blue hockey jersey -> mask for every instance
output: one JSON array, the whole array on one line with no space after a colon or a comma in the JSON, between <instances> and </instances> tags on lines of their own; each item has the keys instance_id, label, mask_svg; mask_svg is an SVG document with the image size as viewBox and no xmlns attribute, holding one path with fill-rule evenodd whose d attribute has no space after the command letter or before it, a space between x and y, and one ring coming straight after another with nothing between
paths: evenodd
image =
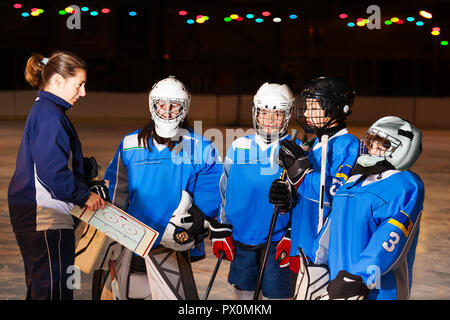
<instances>
[{"instance_id":1,"label":"blue hockey jersey","mask_svg":"<svg viewBox=\"0 0 450 320\"><path fill-rule=\"evenodd\" d=\"M165 230L171 216L178 206L181 199L182 190L189 192L195 204L209 217L216 217L220 204L219 181L222 172L222 168L218 161L218 154L213 144L198 134L192 131L184 135L182 141L175 146L171 152L166 145L158 145L153 139L153 145L150 141L151 152L138 143L138 129L124 137L107 169L104 177L109 183L109 193L112 203L116 205L147 225L160 233L154 245L158 245Z\"/></svg>"},{"instance_id":2,"label":"blue hockey jersey","mask_svg":"<svg viewBox=\"0 0 450 320\"><path fill-rule=\"evenodd\" d=\"M258 135L249 135L235 140L230 147L224 160L224 171L220 183L222 202L220 216L220 220L225 223L230 223L233 227L233 239L247 245L259 245L266 242L274 207L269 201L268 197L271 184L275 180L281 178L282 169L277 162L279 147L279 141L267 145ZM290 219L289 213L281 213L277 218L272 241L279 241L284 234ZM286 136L280 140L291 138Z\"/></svg>"},{"instance_id":3,"label":"blue hockey jersey","mask_svg":"<svg viewBox=\"0 0 450 320\"><path fill-rule=\"evenodd\" d=\"M58 229L72 229L74 224L70 211L74 204L83 206L88 199L90 191L85 182L83 163L83 156L80 141L72 124L65 113L72 105L58 96L46 91L40 91L27 118L17 158L16 169L9 186L8 193L8 201L11 221L14 232L25 232Z\"/></svg>"},{"instance_id":4,"label":"blue hockey jersey","mask_svg":"<svg viewBox=\"0 0 450 320\"><path fill-rule=\"evenodd\" d=\"M292 212L291 241L291 256L298 256L298 249L300 246L308 257L311 253L310 251L317 236L318 217L320 194L320 181L322 150L321 142L316 138L311 150L307 153L308 158L314 169L314 171L306 175L303 181L298 188L299 198ZM347 180L359 154L359 140L344 128L339 131L330 138L328 142L324 202L324 220L328 216L331 206L333 196L343 183Z\"/></svg>"},{"instance_id":5,"label":"blue hockey jersey","mask_svg":"<svg viewBox=\"0 0 450 320\"><path fill-rule=\"evenodd\" d=\"M315 262L328 264L330 272L330 280L334 279L340 270L344 270L352 274L361 276L371 290L368 299L405 299L409 297L412 281L412 271L419 231L419 223L423 207L424 195L424 186L420 178L415 174L409 171L390 170L383 173L381 177L377 174L369 176L363 182L353 186L360 175L353 175L344 186L340 188L334 198L332 212L315 245Z\"/></svg>"}]
</instances>

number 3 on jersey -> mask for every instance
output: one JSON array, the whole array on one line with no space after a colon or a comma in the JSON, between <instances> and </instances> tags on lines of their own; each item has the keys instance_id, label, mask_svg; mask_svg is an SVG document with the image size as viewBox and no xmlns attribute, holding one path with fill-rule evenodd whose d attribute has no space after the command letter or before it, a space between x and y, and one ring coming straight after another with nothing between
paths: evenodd
<instances>
[{"instance_id":1,"label":"number 3 on jersey","mask_svg":"<svg viewBox=\"0 0 450 320\"><path fill-rule=\"evenodd\" d=\"M400 236L395 232L393 231L389 233L390 238L391 237L388 241L389 242L383 242L382 246L387 252L391 252L394 251L395 247L399 242L400 240Z\"/></svg>"}]
</instances>

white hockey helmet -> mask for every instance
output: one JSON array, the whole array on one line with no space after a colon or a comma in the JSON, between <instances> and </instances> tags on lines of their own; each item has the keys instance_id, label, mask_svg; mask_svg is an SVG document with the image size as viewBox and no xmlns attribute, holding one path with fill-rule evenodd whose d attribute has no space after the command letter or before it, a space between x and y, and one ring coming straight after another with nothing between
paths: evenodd
<instances>
[{"instance_id":1,"label":"white hockey helmet","mask_svg":"<svg viewBox=\"0 0 450 320\"><path fill-rule=\"evenodd\" d=\"M160 137L169 138L176 136L179 127L186 117L189 110L191 96L188 90L182 82L178 80L172 75L154 84L149 94L149 109L152 117L155 123L155 128L156 132ZM158 108L158 103L169 105L175 104L180 106L175 116L169 116L169 110L164 116L157 112Z\"/></svg>"},{"instance_id":2,"label":"white hockey helmet","mask_svg":"<svg viewBox=\"0 0 450 320\"><path fill-rule=\"evenodd\" d=\"M387 116L376 121L368 130L361 140L360 153L356 163L363 167L368 167L373 166L381 161L387 160L396 170L407 170L413 166L421 153L422 149L422 132L409 122L398 117L392 116Z\"/></svg>"},{"instance_id":3,"label":"white hockey helmet","mask_svg":"<svg viewBox=\"0 0 450 320\"><path fill-rule=\"evenodd\" d=\"M253 100L253 126L257 133L259 135L268 142L272 141L274 138L281 137L286 133L291 115L295 102L295 96L289 87L285 84L270 83L265 82L258 90ZM259 123L258 116L261 111L262 110L283 112L284 119L282 124L275 133L267 133L263 125Z\"/></svg>"}]
</instances>

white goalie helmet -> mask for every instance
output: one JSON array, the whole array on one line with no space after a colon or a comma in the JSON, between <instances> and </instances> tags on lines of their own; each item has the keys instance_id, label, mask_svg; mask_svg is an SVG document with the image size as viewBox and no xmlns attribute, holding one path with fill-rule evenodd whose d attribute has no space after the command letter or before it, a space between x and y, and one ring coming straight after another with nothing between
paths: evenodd
<instances>
[{"instance_id":1,"label":"white goalie helmet","mask_svg":"<svg viewBox=\"0 0 450 320\"><path fill-rule=\"evenodd\" d=\"M279 138L286 134L291 115L295 102L295 96L289 87L285 84L270 83L265 82L258 90L253 100L253 126L257 133L259 135L267 142L273 141L275 138ZM281 124L271 132L268 132L266 126L260 122L261 117L260 116L261 112L276 112L279 116L283 116Z\"/></svg>"},{"instance_id":2,"label":"white goalie helmet","mask_svg":"<svg viewBox=\"0 0 450 320\"><path fill-rule=\"evenodd\" d=\"M149 94L149 109L152 117L155 123L155 130L158 135L163 138L172 138L176 135L181 124L186 117L189 110L191 96L184 84L173 76L168 77L154 84ZM162 110L158 105L165 105Z\"/></svg>"},{"instance_id":3,"label":"white goalie helmet","mask_svg":"<svg viewBox=\"0 0 450 320\"><path fill-rule=\"evenodd\" d=\"M360 155L357 160L357 164L363 167L368 167L373 166L381 161L387 160L396 170L407 170L413 166L421 153L422 149L422 132L409 122L398 117L392 116L387 116L378 120L370 127L361 140Z\"/></svg>"}]
</instances>

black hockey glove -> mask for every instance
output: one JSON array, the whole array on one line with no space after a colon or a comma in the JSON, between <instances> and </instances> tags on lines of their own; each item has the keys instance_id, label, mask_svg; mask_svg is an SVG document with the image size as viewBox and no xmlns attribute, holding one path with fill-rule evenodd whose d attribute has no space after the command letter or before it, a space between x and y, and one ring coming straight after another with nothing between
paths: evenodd
<instances>
[{"instance_id":1,"label":"black hockey glove","mask_svg":"<svg viewBox=\"0 0 450 320\"><path fill-rule=\"evenodd\" d=\"M302 148L292 141L284 139L280 142L279 161L279 165L284 169L285 169L290 182L294 185L296 185L302 180L305 175L314 170L306 155Z\"/></svg>"},{"instance_id":2,"label":"black hockey glove","mask_svg":"<svg viewBox=\"0 0 450 320\"><path fill-rule=\"evenodd\" d=\"M209 229L205 223L205 216L203 212L193 203L188 212L191 216L187 218L183 218L181 221L187 223L192 222L192 226L189 230L191 236L194 240L194 245L198 245L201 241L209 235Z\"/></svg>"},{"instance_id":3,"label":"black hockey glove","mask_svg":"<svg viewBox=\"0 0 450 320\"><path fill-rule=\"evenodd\" d=\"M370 289L366 285L363 280L361 276L351 274L345 271L346 270L341 270L333 281L331 281L327 288L329 299L334 300L334 299L353 300L365 300L370 292Z\"/></svg>"},{"instance_id":4,"label":"black hockey glove","mask_svg":"<svg viewBox=\"0 0 450 320\"><path fill-rule=\"evenodd\" d=\"M282 179L278 179L273 181L269 191L269 202L279 207L280 211L287 211L295 206L298 196L295 186L294 188L289 182L281 180Z\"/></svg>"},{"instance_id":5,"label":"black hockey glove","mask_svg":"<svg viewBox=\"0 0 450 320\"><path fill-rule=\"evenodd\" d=\"M105 180L94 180L89 184L90 190L90 191L95 193L99 195L102 199L108 202L111 202L109 195L109 193Z\"/></svg>"},{"instance_id":6,"label":"black hockey glove","mask_svg":"<svg viewBox=\"0 0 450 320\"><path fill-rule=\"evenodd\" d=\"M85 177L85 183L89 185L95 177L97 177L99 169L96 159L94 157L86 158L88 157L83 157L83 166Z\"/></svg>"}]
</instances>

